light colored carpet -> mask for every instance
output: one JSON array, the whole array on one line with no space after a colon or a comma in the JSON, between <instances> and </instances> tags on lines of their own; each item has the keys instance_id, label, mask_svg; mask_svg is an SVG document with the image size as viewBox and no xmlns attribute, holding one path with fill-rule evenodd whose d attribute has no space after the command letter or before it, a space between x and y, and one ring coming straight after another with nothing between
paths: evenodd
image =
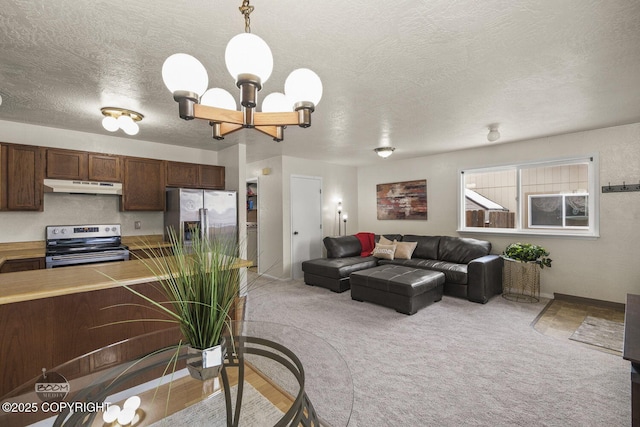
<instances>
[{"instance_id":1,"label":"light colored carpet","mask_svg":"<svg viewBox=\"0 0 640 427\"><path fill-rule=\"evenodd\" d=\"M155 427L185 426L196 427L226 427L226 414L224 394L221 392L151 425ZM253 387L246 382L243 391L243 403L241 407L239 426L264 427L271 427L283 417L283 413ZM235 398L236 385L230 389L232 394Z\"/></svg>"},{"instance_id":2,"label":"light colored carpet","mask_svg":"<svg viewBox=\"0 0 640 427\"><path fill-rule=\"evenodd\" d=\"M247 319L289 324L308 331L327 341L346 360L353 380L353 409L349 426L364 427L406 426L628 426L631 422L629 364L619 356L588 348L566 339L562 340L540 334L529 326L548 301L531 304L513 302L497 296L484 305L446 296L439 302L408 316L380 306L351 300L349 291L339 294L320 288L307 286L301 281L270 281L259 279L250 289L247 305ZM322 371L317 365L322 363L323 355L296 349L307 372ZM309 395L320 416L328 406L324 400L329 393L313 395L309 390Z\"/></svg>"},{"instance_id":3,"label":"light colored carpet","mask_svg":"<svg viewBox=\"0 0 640 427\"><path fill-rule=\"evenodd\" d=\"M609 320L591 316L587 316L578 328L569 339L612 350L622 353L623 347L624 327L624 323Z\"/></svg>"}]
</instances>

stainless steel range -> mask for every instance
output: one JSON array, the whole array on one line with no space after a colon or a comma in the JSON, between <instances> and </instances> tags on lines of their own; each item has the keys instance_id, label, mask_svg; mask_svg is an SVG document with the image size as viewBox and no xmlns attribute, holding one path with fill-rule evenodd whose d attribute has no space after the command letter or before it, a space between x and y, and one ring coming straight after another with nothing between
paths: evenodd
<instances>
[{"instance_id":1,"label":"stainless steel range","mask_svg":"<svg viewBox=\"0 0 640 427\"><path fill-rule=\"evenodd\" d=\"M129 260L129 251L127 247L121 244L121 228L119 224L104 224L100 225L82 225L46 226L46 268L52 268L75 265Z\"/></svg>"}]
</instances>

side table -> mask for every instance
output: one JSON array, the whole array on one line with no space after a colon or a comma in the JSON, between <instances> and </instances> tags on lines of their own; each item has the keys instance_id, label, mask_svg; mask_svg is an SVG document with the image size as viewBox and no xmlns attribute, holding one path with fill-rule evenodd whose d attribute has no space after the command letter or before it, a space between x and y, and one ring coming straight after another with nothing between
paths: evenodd
<instances>
[{"instance_id":1,"label":"side table","mask_svg":"<svg viewBox=\"0 0 640 427\"><path fill-rule=\"evenodd\" d=\"M522 302L539 302L540 298L540 268L538 264L533 262L523 262L504 257L503 282L503 297L508 300Z\"/></svg>"}]
</instances>

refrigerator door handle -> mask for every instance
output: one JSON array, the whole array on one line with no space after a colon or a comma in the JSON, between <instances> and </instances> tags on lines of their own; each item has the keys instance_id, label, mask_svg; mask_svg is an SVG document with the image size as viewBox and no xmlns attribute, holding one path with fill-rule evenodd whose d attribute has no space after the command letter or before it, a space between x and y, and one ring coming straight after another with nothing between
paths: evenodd
<instances>
[{"instance_id":1,"label":"refrigerator door handle","mask_svg":"<svg viewBox=\"0 0 640 427\"><path fill-rule=\"evenodd\" d=\"M207 209L201 208L199 209L200 225L200 235L201 241L205 239L208 228L208 226Z\"/></svg>"}]
</instances>

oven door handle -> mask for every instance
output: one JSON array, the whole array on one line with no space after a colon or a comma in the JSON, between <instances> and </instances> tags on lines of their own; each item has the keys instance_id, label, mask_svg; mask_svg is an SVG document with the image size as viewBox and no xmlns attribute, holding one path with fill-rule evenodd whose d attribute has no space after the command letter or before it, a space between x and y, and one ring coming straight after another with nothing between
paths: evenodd
<instances>
[{"instance_id":1,"label":"oven door handle","mask_svg":"<svg viewBox=\"0 0 640 427\"><path fill-rule=\"evenodd\" d=\"M100 259L106 256L111 256L113 255L118 256L123 255L126 251L119 250L115 251L101 251L97 257L96 253L86 254L75 254L55 255L48 257L52 260L68 260L72 259L76 260L91 259Z\"/></svg>"}]
</instances>

